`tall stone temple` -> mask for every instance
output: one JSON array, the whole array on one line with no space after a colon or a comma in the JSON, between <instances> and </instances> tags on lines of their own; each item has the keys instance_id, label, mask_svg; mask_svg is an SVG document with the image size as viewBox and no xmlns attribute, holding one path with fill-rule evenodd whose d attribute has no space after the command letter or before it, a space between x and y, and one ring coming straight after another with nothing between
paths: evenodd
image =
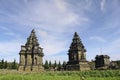
<instances>
[{"instance_id":1,"label":"tall stone temple","mask_svg":"<svg viewBox=\"0 0 120 80\"><path fill-rule=\"evenodd\" d=\"M20 60L18 70L21 71L40 71L44 70L42 66L43 59L42 61L42 59L44 55L43 52L43 48L39 47L38 39L37 39L34 28L31 32L30 36L27 38L27 40L26 44L21 46L21 50L19 54L20 56Z\"/></svg>"},{"instance_id":2,"label":"tall stone temple","mask_svg":"<svg viewBox=\"0 0 120 80\"><path fill-rule=\"evenodd\" d=\"M90 70L90 67L87 60L86 59L86 50L83 44L82 43L82 42L78 34L77 33L76 31L74 34L74 36L72 40L72 44L71 42L70 49L69 48L68 53L69 61L67 62L66 69L71 71L72 70L78 70L76 71L81 70L79 71L86 70Z\"/></svg>"}]
</instances>

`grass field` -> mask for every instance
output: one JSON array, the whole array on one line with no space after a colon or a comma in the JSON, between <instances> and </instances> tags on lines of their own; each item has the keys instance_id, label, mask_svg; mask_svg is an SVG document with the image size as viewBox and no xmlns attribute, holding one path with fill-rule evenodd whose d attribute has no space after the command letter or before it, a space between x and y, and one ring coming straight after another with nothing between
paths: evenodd
<instances>
[{"instance_id":1,"label":"grass field","mask_svg":"<svg viewBox=\"0 0 120 80\"><path fill-rule=\"evenodd\" d=\"M84 80L120 80L120 70L114 70L98 71L81 71L83 72L79 71L70 71L72 72L68 71L63 71L57 72L59 71L55 72L40 72L42 73L38 72L20 72L13 70L0 70L0 80L83 80L80 78L84 77Z\"/></svg>"}]
</instances>

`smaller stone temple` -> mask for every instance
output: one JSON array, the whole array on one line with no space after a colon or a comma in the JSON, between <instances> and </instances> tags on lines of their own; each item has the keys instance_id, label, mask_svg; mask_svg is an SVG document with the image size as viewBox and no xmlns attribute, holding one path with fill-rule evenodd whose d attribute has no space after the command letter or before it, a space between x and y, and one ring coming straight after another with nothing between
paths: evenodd
<instances>
[{"instance_id":1,"label":"smaller stone temple","mask_svg":"<svg viewBox=\"0 0 120 80\"><path fill-rule=\"evenodd\" d=\"M74 36L72 40L72 44L71 42L70 49L68 51L68 55L69 61L67 62L66 69L72 71L76 71L74 70L78 71L81 70L79 71L86 70L90 70L90 67L87 60L86 59L86 50L83 44L82 43L82 42L78 34L77 33L76 31L74 34Z\"/></svg>"},{"instance_id":2,"label":"smaller stone temple","mask_svg":"<svg viewBox=\"0 0 120 80\"><path fill-rule=\"evenodd\" d=\"M42 59L44 55L43 52L43 48L39 47L38 39L37 39L34 28L31 32L30 36L27 38L27 40L26 44L21 46L21 50L19 54L20 56L20 60L18 70L21 71L43 71L44 70L42 66L43 60Z\"/></svg>"},{"instance_id":3,"label":"smaller stone temple","mask_svg":"<svg viewBox=\"0 0 120 80\"><path fill-rule=\"evenodd\" d=\"M96 55L95 60L95 68L98 69L108 69L110 65L110 57L107 55Z\"/></svg>"}]
</instances>

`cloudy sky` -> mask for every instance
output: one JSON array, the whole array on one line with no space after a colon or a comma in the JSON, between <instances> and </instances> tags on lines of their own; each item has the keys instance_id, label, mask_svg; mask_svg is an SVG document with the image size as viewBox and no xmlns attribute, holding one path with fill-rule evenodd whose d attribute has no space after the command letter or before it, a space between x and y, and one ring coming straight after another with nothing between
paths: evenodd
<instances>
[{"instance_id":1,"label":"cloudy sky","mask_svg":"<svg viewBox=\"0 0 120 80\"><path fill-rule=\"evenodd\" d=\"M68 61L67 51L68 51L70 44L72 41L73 35L75 31L78 33L84 45L87 50L87 60L89 60L94 59L97 54L106 54L110 56L112 61L113 60L120 60L120 7L120 0L0 0L0 59L4 58L5 60L12 61L15 59L19 62L19 53L21 46L25 44L27 40L27 38L30 34L31 30L34 28L36 32L36 34L39 40L40 46L44 48L44 61L46 60L50 60L54 62L54 60L61 61Z\"/></svg>"}]
</instances>

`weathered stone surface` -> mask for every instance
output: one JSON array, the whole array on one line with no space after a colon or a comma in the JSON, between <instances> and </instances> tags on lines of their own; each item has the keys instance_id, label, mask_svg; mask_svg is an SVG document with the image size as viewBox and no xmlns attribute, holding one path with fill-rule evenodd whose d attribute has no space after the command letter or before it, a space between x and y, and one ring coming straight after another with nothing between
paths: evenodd
<instances>
[{"instance_id":1,"label":"weathered stone surface","mask_svg":"<svg viewBox=\"0 0 120 80\"><path fill-rule=\"evenodd\" d=\"M27 41L26 44L21 46L21 50L19 54L20 56L19 68L17 69L20 71L43 71L42 63L43 63L42 57L44 56L43 52L43 48L39 47L39 45L37 37L36 37L34 29L33 29L29 37L28 39L27 37Z\"/></svg>"},{"instance_id":2,"label":"weathered stone surface","mask_svg":"<svg viewBox=\"0 0 120 80\"><path fill-rule=\"evenodd\" d=\"M108 69L110 65L110 57L107 55L98 55L94 58L96 59L95 62L95 68L98 69Z\"/></svg>"},{"instance_id":3,"label":"weathered stone surface","mask_svg":"<svg viewBox=\"0 0 120 80\"><path fill-rule=\"evenodd\" d=\"M111 61L110 64L110 69L120 69L120 60L116 60L118 61Z\"/></svg>"},{"instance_id":4,"label":"weathered stone surface","mask_svg":"<svg viewBox=\"0 0 120 80\"><path fill-rule=\"evenodd\" d=\"M87 61L85 62L80 62L77 64L68 64L66 68L68 69L66 70L73 71L78 71L78 70L82 71L86 70L90 70L90 67Z\"/></svg>"},{"instance_id":5,"label":"weathered stone surface","mask_svg":"<svg viewBox=\"0 0 120 80\"><path fill-rule=\"evenodd\" d=\"M82 42L78 34L77 33L76 31L72 40L72 42L70 46L70 50L69 48L68 53L69 61L67 62L66 69L69 70L90 70L90 67L86 59L86 50L83 44L82 43Z\"/></svg>"}]
</instances>

